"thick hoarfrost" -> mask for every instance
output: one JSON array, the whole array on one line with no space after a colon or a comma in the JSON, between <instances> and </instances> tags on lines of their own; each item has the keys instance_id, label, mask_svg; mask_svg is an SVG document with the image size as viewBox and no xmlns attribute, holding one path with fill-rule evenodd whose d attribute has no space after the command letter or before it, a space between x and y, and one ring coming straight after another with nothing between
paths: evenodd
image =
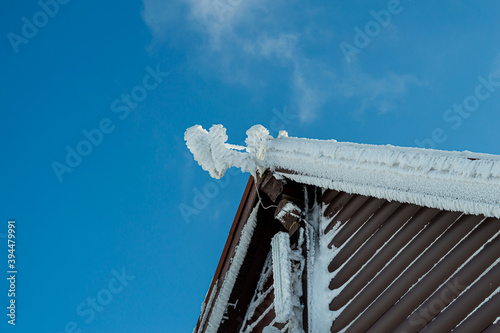
<instances>
[{"instance_id":1,"label":"thick hoarfrost","mask_svg":"<svg viewBox=\"0 0 500 333\"><path fill-rule=\"evenodd\" d=\"M201 333L206 321L208 313L209 313L209 309L211 309L214 298L217 293L217 288L218 280L214 283L214 287L210 295L209 299L207 303L203 302L202 307L201 313L203 314L202 319L202 320L198 329L197 333ZM195 333L195 330L193 330L193 333Z\"/></svg>"},{"instance_id":2,"label":"thick hoarfrost","mask_svg":"<svg viewBox=\"0 0 500 333\"><path fill-rule=\"evenodd\" d=\"M389 200L446 210L468 213L500 218L500 156L485 154L475 154L468 152L449 152L427 149L347 143L341 143L334 140L320 140L292 138L283 133L274 140L263 126L257 124L247 131L246 147L237 147L226 144L227 138L224 127L215 124L208 133L197 124L186 131L185 138L188 146L198 162L215 178L220 178L229 167L236 166L247 172L253 173L267 169L273 170L276 174L301 183Z\"/></svg>"},{"instance_id":3,"label":"thick hoarfrost","mask_svg":"<svg viewBox=\"0 0 500 333\"><path fill-rule=\"evenodd\" d=\"M206 333L216 333L222 320L227 308L229 299L240 270L242 264L246 256L253 234L257 221L257 213L260 206L258 203L254 208L241 232L239 242L235 249L235 253L232 259L231 264L225 276L218 296L212 309L212 312L207 325ZM208 307L206 311L209 311Z\"/></svg>"},{"instance_id":4,"label":"thick hoarfrost","mask_svg":"<svg viewBox=\"0 0 500 333\"><path fill-rule=\"evenodd\" d=\"M279 169L292 170L297 173L282 173L286 177L299 182L337 190L390 200L446 210L463 212L470 214L483 214L487 216L500 217L500 161L498 157L489 155L473 155L476 160L471 160L468 155L462 153L387 146L378 146L292 138L283 138L269 141L266 161L269 169Z\"/></svg>"},{"instance_id":5,"label":"thick hoarfrost","mask_svg":"<svg viewBox=\"0 0 500 333\"><path fill-rule=\"evenodd\" d=\"M274 303L276 316L276 320L279 322L285 322L294 315L293 311L292 296L292 278L290 252L291 252L289 234L284 232L278 232L273 238L271 243L272 251L272 261L275 297Z\"/></svg>"},{"instance_id":6,"label":"thick hoarfrost","mask_svg":"<svg viewBox=\"0 0 500 333\"><path fill-rule=\"evenodd\" d=\"M199 125L195 125L186 130L184 138L189 149L194 156L195 160L201 165L204 170L209 172L212 177L218 179L224 176L225 172L229 167L236 166L241 168L243 172L248 172L255 173L259 168L260 164L258 161L264 160L266 156L266 142L272 138L269 134L268 130L259 125L255 125L247 131L246 147L231 145L226 143L227 139L226 130L222 125L213 125L208 133ZM246 153L239 151L246 150Z\"/></svg>"}]
</instances>

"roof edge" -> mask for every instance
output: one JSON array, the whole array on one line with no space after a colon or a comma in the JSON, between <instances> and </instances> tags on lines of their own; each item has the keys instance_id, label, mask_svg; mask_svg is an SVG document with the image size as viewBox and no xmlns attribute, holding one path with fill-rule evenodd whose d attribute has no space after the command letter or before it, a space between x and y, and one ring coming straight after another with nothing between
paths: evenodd
<instances>
[{"instance_id":1,"label":"roof edge","mask_svg":"<svg viewBox=\"0 0 500 333\"><path fill-rule=\"evenodd\" d=\"M406 202L428 207L500 218L500 156L487 154L477 154L469 152L443 151L428 149L399 147L388 145L383 146L338 142L334 140L319 140L289 137L283 130L275 140L263 126L255 125L247 131L246 147L233 146L226 143L225 128L220 125L213 125L209 133L198 125L187 130L185 135L186 143L200 165L215 178L221 178L229 167L235 166L252 173L266 169L277 170L290 170L286 177L302 183L394 201Z\"/></svg>"},{"instance_id":2,"label":"roof edge","mask_svg":"<svg viewBox=\"0 0 500 333\"><path fill-rule=\"evenodd\" d=\"M218 265L211 282L210 286L203 302L202 310L199 317L193 332L198 332L202 324L205 325L208 323L210 313L212 309L209 305L211 299L213 300L216 295L220 292L220 288L216 288L218 283L224 280L224 276L229 268L229 263L239 239L239 235L244 226L249 215L246 213L250 210L246 208L255 206L257 196L254 184L254 177L250 176L246 186L236 214L230 229L228 237L220 258ZM206 320L202 319L206 316Z\"/></svg>"}]
</instances>

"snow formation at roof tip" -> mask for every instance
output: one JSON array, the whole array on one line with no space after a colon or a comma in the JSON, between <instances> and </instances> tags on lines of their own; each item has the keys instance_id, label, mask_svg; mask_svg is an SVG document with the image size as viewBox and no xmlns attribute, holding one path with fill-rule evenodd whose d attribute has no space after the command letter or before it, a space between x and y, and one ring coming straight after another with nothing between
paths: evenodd
<instances>
[{"instance_id":1,"label":"snow formation at roof tip","mask_svg":"<svg viewBox=\"0 0 500 333\"><path fill-rule=\"evenodd\" d=\"M187 146L194 156L195 160L200 164L205 171L208 171L213 178L220 179L228 168L234 166L240 167L243 172L249 172L253 173L258 169L259 165L257 161L265 159L266 143L271 137L267 129L260 125L255 125L246 132L248 136L246 140L247 147L232 145L226 143L227 139L226 130L222 125L213 125L208 133L198 124L187 129L184 136ZM237 150L246 150L247 153L242 153Z\"/></svg>"},{"instance_id":2,"label":"snow formation at roof tip","mask_svg":"<svg viewBox=\"0 0 500 333\"><path fill-rule=\"evenodd\" d=\"M215 178L221 178L229 167L240 167L242 171L254 173L269 169L283 176L298 182L341 191L446 210L496 217L500 217L500 156L465 152L450 152L427 149L395 147L390 145L382 146L338 142L334 140L319 140L296 138L289 138L284 131L275 139L270 136L268 131L262 125L255 125L247 131L246 147L230 145L226 143L228 138L222 125L213 125L209 132L197 125L187 129L185 136L187 145L198 163Z\"/></svg>"}]
</instances>

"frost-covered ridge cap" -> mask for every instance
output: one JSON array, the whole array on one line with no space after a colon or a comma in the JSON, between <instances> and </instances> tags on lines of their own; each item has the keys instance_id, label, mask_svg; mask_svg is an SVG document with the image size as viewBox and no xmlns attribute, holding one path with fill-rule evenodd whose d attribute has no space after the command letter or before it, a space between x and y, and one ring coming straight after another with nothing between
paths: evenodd
<instances>
[{"instance_id":1,"label":"frost-covered ridge cap","mask_svg":"<svg viewBox=\"0 0 500 333\"><path fill-rule=\"evenodd\" d=\"M260 125L254 126L247 131L246 147L238 147L239 151L226 143L227 139L224 128L220 125L215 125L207 132L197 125L188 129L185 136L187 144L199 164L215 178L221 178L228 167L235 166L252 173L258 170L271 169L281 175L301 183L395 201L410 203L445 210L458 211L471 214L500 217L500 156L465 152L449 152L429 149L397 147L389 145L383 146L338 142L334 140L318 140L288 137L284 132L275 139L271 137L266 129Z\"/></svg>"},{"instance_id":2,"label":"frost-covered ridge cap","mask_svg":"<svg viewBox=\"0 0 500 333\"><path fill-rule=\"evenodd\" d=\"M322 167L338 165L361 168L368 167L375 169L388 168L395 172L402 173L414 173L447 174L452 177L463 176L472 178L476 180L494 178L500 178L500 156L488 154L473 153L466 151L462 152L400 147L389 145L384 146L343 142L338 142L334 140L320 140L288 137L281 140L271 140L267 146L268 154L274 152L282 154L290 154L296 162L301 159L312 159L317 162L321 162ZM304 169L304 165L296 164L291 170L299 172Z\"/></svg>"},{"instance_id":3,"label":"frost-covered ridge cap","mask_svg":"<svg viewBox=\"0 0 500 333\"><path fill-rule=\"evenodd\" d=\"M187 129L184 137L188 148L193 154L196 161L201 165L203 169L209 172L212 177L218 179L222 177L227 169L234 166L241 168L243 172L249 172L253 173L261 167L260 161L265 160L266 142L272 138L267 129L260 125L256 125L252 127L246 132L248 136L246 140L247 147L243 147L229 144L226 143L227 139L226 130L222 125L213 125L208 132L199 125L195 125Z\"/></svg>"}]
</instances>

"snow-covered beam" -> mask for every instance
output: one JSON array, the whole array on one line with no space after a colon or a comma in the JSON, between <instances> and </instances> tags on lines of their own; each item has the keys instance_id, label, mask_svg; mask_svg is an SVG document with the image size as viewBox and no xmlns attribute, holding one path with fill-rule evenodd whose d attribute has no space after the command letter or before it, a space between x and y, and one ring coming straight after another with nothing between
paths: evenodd
<instances>
[{"instance_id":1,"label":"snow-covered beam","mask_svg":"<svg viewBox=\"0 0 500 333\"><path fill-rule=\"evenodd\" d=\"M220 178L228 168L234 166L253 174L269 169L277 174L301 183L389 200L415 204L428 207L500 218L500 156L465 152L450 152L426 149L397 147L389 145L383 146L338 142L334 140L317 140L288 137L284 131L275 139L270 136L268 131L261 125L254 126L247 131L246 147L227 145L227 136L223 125L214 125L209 132L197 125L187 129L185 136L186 142L196 161L215 178ZM278 170L289 170L292 172L278 172Z\"/></svg>"}]
</instances>

